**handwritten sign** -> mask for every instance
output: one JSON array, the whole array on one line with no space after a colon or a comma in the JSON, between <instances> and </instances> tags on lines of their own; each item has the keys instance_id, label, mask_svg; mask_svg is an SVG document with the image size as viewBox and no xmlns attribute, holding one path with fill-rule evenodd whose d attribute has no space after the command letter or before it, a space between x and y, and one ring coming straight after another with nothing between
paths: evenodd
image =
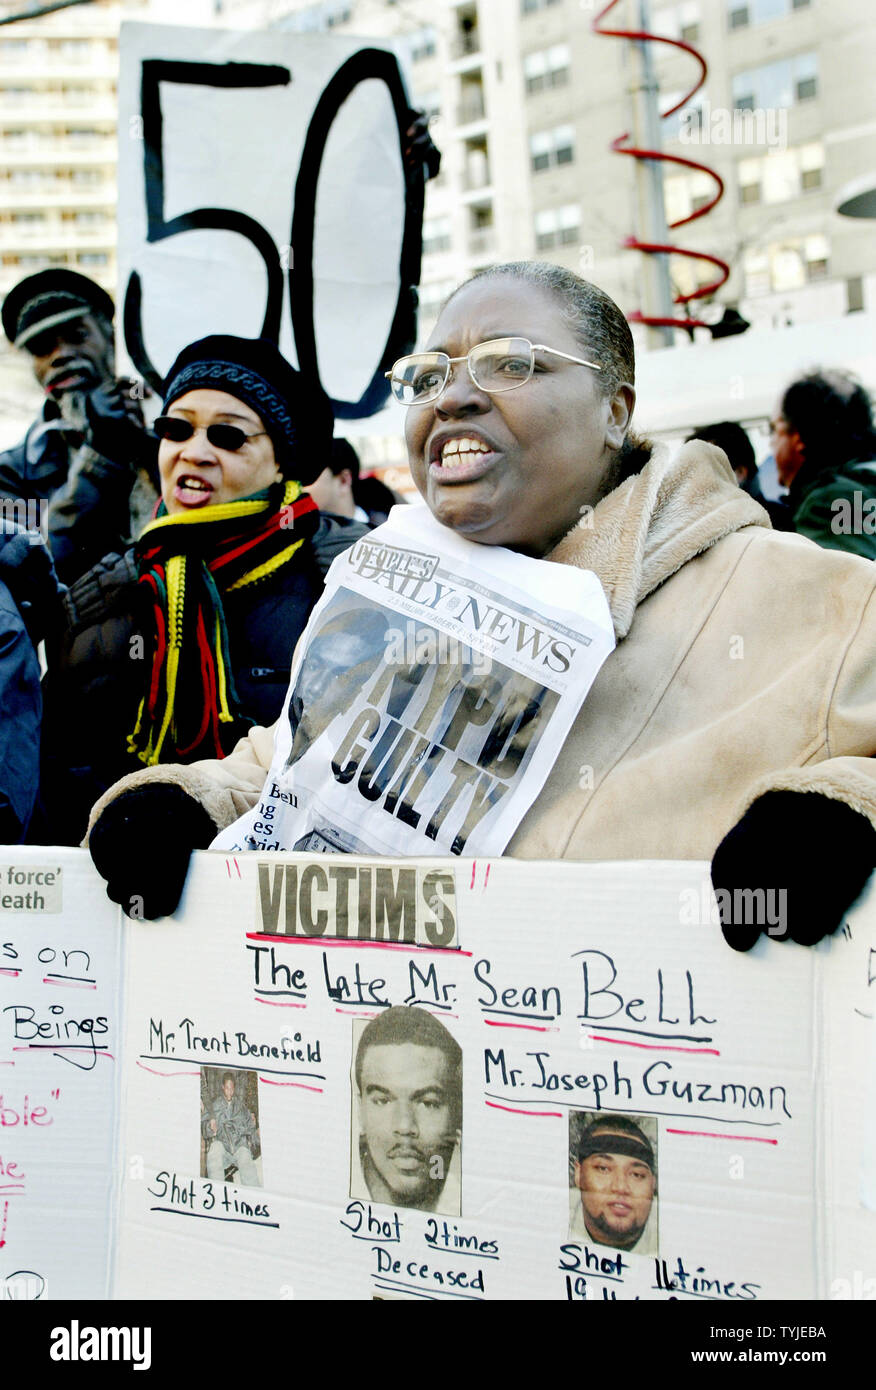
<instances>
[{"instance_id":1,"label":"handwritten sign","mask_svg":"<svg viewBox=\"0 0 876 1390\"><path fill-rule=\"evenodd\" d=\"M156 387L183 345L212 332L268 337L296 365L321 378L340 418L368 417L385 403L389 391L382 372L414 342L421 245L423 173L404 169L401 144L410 119L408 97L392 48L350 38L277 32L240 32L125 23L120 40L119 255L125 349L136 370Z\"/></svg>"},{"instance_id":2,"label":"handwritten sign","mask_svg":"<svg viewBox=\"0 0 876 1390\"><path fill-rule=\"evenodd\" d=\"M296 854L196 854L180 912L162 923L127 923L107 900L83 850L14 850L16 871L62 870L63 912L35 917L0 913L0 1298L227 1298L378 1299L711 1300L735 1304L777 1299L872 1297L876 1287L876 1215L866 1204L875 902L863 901L836 938L812 950L764 939L748 957L724 946L702 864L538 864L506 859L395 861L346 857L309 934L301 884L330 861ZM430 910L404 917L433 873L443 874L441 940L429 938Z\"/></svg>"},{"instance_id":3,"label":"handwritten sign","mask_svg":"<svg viewBox=\"0 0 876 1390\"><path fill-rule=\"evenodd\" d=\"M30 847L4 850L0 866L0 1299L107 1297L109 1290L108 1259L112 1206L108 1198L115 1175L115 1101L118 1076L120 953L123 941L116 908L106 898L102 884L84 852Z\"/></svg>"},{"instance_id":4,"label":"handwritten sign","mask_svg":"<svg viewBox=\"0 0 876 1390\"><path fill-rule=\"evenodd\" d=\"M417 864L344 858L345 882L325 880L324 857L198 855L178 921L132 927L128 941L124 1153L139 1156L124 1182L117 1288L121 1296L234 1296L244 1272L248 1293L259 1298L559 1299L572 1301L842 1297L855 1278L874 1279L874 1218L857 1198L870 1024L860 1013L873 913L862 907L847 934L813 951L764 940L749 957L729 952L711 915L705 865L583 865L434 859ZM441 945L386 918L387 874L415 874L441 869L452 928ZM218 1151L202 1117L236 1109L253 1132L238 1153ZM317 922L305 883L319 886Z\"/></svg>"}]
</instances>

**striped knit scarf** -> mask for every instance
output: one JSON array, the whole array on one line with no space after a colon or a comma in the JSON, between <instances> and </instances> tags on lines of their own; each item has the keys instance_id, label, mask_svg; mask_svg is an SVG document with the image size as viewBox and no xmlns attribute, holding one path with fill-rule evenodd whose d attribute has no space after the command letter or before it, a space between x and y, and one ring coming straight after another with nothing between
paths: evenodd
<instances>
[{"instance_id":1,"label":"striped knit scarf","mask_svg":"<svg viewBox=\"0 0 876 1390\"><path fill-rule=\"evenodd\" d=\"M240 711L234 685L222 596L267 579L292 561L318 524L318 508L296 481L285 483L281 507L272 506L270 490L198 511L167 516L162 503L156 519L145 527L136 547L141 586L149 597L151 612L151 669L147 687L127 749L145 764L224 757L254 722Z\"/></svg>"}]
</instances>

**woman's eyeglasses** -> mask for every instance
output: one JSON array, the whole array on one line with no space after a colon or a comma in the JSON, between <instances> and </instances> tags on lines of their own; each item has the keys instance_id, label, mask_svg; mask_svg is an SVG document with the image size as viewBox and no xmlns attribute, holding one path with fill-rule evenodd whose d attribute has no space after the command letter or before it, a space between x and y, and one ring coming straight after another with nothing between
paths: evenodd
<instances>
[{"instance_id":1,"label":"woman's eyeglasses","mask_svg":"<svg viewBox=\"0 0 876 1390\"><path fill-rule=\"evenodd\" d=\"M436 399L443 393L449 379L452 365L464 361L473 382L480 389L490 394L504 392L523 385L530 380L535 369L535 352L545 352L598 371L602 370L599 365L520 337L510 337L479 343L464 357L451 357L443 352L426 352L400 358L385 376L390 382L393 396L404 405L424 405Z\"/></svg>"},{"instance_id":2,"label":"woman's eyeglasses","mask_svg":"<svg viewBox=\"0 0 876 1390\"><path fill-rule=\"evenodd\" d=\"M268 433L264 431L256 431L248 433L237 426L224 423L214 423L207 426L205 432L208 442L215 448L231 452L239 451L248 440ZM156 418L153 423L152 429L159 439L180 443L187 441L197 432L196 427L189 421L181 417L163 415Z\"/></svg>"}]
</instances>

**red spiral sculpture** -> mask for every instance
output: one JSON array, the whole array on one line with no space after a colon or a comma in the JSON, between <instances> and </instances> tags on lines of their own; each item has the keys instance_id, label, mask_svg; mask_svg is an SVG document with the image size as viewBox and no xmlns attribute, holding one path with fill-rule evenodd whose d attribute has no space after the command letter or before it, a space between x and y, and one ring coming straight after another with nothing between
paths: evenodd
<instances>
[{"instance_id":1,"label":"red spiral sculpture","mask_svg":"<svg viewBox=\"0 0 876 1390\"><path fill-rule=\"evenodd\" d=\"M697 81L675 104L660 113L660 119L665 120L683 107L704 84L708 70L707 64L700 52L687 42L640 30L602 28L601 22L619 1L610 0L592 21L592 31L603 36L666 44L690 54L699 65L700 73ZM610 148L616 152L639 159L655 160L678 165L706 173L716 182L716 193L708 202L687 216L669 224L669 230L673 230L706 215L719 202L724 192L724 182L718 173L707 165L676 155L629 145L630 132L626 131L613 141ZM623 246L649 254L666 253L709 262L721 271L720 277L688 294L678 294L673 302L683 305L713 293L729 279L730 267L724 260L712 254L691 250L677 245L643 242L632 236L624 239ZM702 320L690 317L676 318L651 317L636 311L627 316L630 321L657 327L674 327L688 329L705 326Z\"/></svg>"}]
</instances>

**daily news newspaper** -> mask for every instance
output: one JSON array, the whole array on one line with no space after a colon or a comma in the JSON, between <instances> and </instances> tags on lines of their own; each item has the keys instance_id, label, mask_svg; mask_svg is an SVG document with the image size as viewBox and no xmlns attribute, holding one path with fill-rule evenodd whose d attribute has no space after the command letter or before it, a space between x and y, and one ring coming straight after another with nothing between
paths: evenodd
<instances>
[{"instance_id":1,"label":"daily news newspaper","mask_svg":"<svg viewBox=\"0 0 876 1390\"><path fill-rule=\"evenodd\" d=\"M394 508L388 521L335 560L297 651L284 710L277 727L271 768L258 804L214 841L215 849L388 855L500 855L544 784L599 669L615 645L606 596L595 574L466 540L437 523L424 506Z\"/></svg>"}]
</instances>

